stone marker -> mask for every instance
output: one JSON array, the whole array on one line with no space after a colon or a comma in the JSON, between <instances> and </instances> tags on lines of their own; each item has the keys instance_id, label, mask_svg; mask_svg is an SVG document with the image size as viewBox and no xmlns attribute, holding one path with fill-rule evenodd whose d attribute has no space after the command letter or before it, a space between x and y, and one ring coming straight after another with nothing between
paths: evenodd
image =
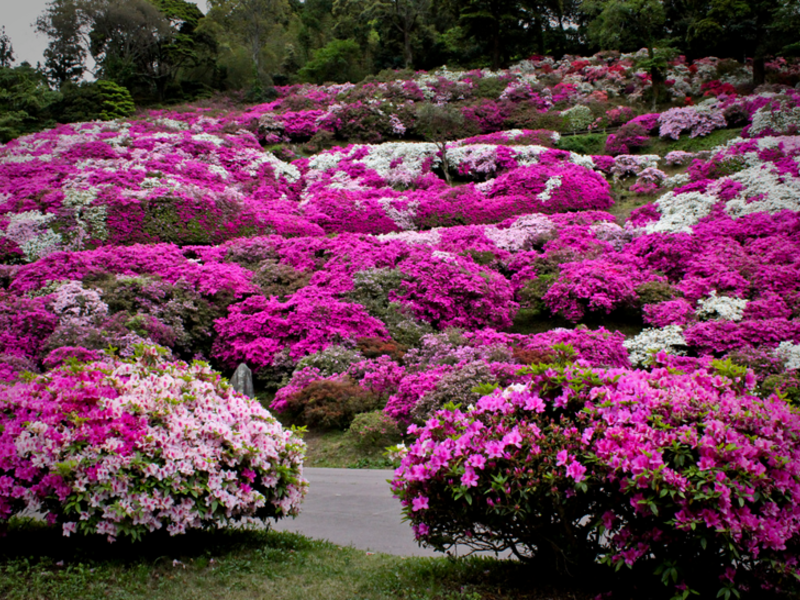
<instances>
[{"instance_id":1,"label":"stone marker","mask_svg":"<svg viewBox=\"0 0 800 600\"><path fill-rule=\"evenodd\" d=\"M231 379L231 386L237 391L251 398L255 397L252 374L251 370L245 363L241 363L237 368Z\"/></svg>"}]
</instances>

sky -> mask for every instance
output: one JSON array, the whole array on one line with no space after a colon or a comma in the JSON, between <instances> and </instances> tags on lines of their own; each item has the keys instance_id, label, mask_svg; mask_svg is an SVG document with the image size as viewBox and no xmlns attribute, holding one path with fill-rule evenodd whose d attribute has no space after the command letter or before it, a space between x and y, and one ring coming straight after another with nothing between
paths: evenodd
<instances>
[{"instance_id":1,"label":"sky","mask_svg":"<svg viewBox=\"0 0 800 600\"><path fill-rule=\"evenodd\" d=\"M44 12L49 0L0 0L0 26L4 26L13 46L16 64L26 61L35 66L37 62L43 62L43 52L47 45L48 41L46 37L35 32L33 25L37 17ZM206 0L196 0L195 2L203 12L207 11Z\"/></svg>"}]
</instances>

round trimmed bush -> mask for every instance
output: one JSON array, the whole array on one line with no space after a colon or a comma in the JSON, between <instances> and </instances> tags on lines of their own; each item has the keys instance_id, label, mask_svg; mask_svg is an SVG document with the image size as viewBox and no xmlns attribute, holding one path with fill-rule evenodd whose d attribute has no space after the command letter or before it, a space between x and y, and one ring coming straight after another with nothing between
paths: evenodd
<instances>
[{"instance_id":1,"label":"round trimmed bush","mask_svg":"<svg viewBox=\"0 0 800 600\"><path fill-rule=\"evenodd\" d=\"M531 381L485 395L469 412L450 404L419 428L408 428L413 440L392 483L420 542L442 550L457 543L479 548L509 549L522 558L536 558L550 563L551 568L581 572L600 562L660 574L664 584L701 592L701 597L763 586L787 590L796 589L800 524L800 413L775 394L764 400L751 393L756 382L751 372L731 364L707 359L672 358L661 353L652 371L545 365L530 367Z\"/></svg>"},{"instance_id":2,"label":"round trimmed bush","mask_svg":"<svg viewBox=\"0 0 800 600\"><path fill-rule=\"evenodd\" d=\"M73 359L59 368L16 385L0 387L0 522L23 509L46 511L49 522L61 524L64 533L104 534L111 542L120 535L136 539L163 526L173 536L189 529L263 526L263 519L297 514L308 484L302 477L303 442L284 429L262 406L238 393L204 363L169 362L163 358L164 349L141 346L132 360L109 357L86 364Z\"/></svg>"}]
</instances>

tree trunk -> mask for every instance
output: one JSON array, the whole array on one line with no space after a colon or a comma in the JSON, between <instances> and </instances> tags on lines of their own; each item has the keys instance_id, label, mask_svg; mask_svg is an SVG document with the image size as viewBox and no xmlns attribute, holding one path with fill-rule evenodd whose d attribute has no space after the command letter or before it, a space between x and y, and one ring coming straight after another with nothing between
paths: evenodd
<instances>
[{"instance_id":1,"label":"tree trunk","mask_svg":"<svg viewBox=\"0 0 800 600\"><path fill-rule=\"evenodd\" d=\"M654 52L652 47L648 47L648 52L651 62L650 72L653 91L653 104L652 108L653 112L657 112L657 107L658 101L662 94L664 86L665 80L661 71L654 63Z\"/></svg>"},{"instance_id":2,"label":"tree trunk","mask_svg":"<svg viewBox=\"0 0 800 600\"><path fill-rule=\"evenodd\" d=\"M499 29L495 31L492 37L492 48L491 52L492 64L492 71L497 71L501 68L500 47L500 39Z\"/></svg>"},{"instance_id":3,"label":"tree trunk","mask_svg":"<svg viewBox=\"0 0 800 600\"><path fill-rule=\"evenodd\" d=\"M405 68L410 69L413 65L413 57L411 45L411 33L409 29L405 27L404 32L404 56Z\"/></svg>"},{"instance_id":4,"label":"tree trunk","mask_svg":"<svg viewBox=\"0 0 800 600\"><path fill-rule=\"evenodd\" d=\"M537 53L540 55L545 55L544 38L544 22L538 18L534 20L536 31Z\"/></svg>"},{"instance_id":5,"label":"tree trunk","mask_svg":"<svg viewBox=\"0 0 800 600\"><path fill-rule=\"evenodd\" d=\"M442 165L445 178L447 185L450 186L451 184L451 179L449 171L449 166L447 157L447 153L446 142L436 142L442 155Z\"/></svg>"},{"instance_id":6,"label":"tree trunk","mask_svg":"<svg viewBox=\"0 0 800 600\"><path fill-rule=\"evenodd\" d=\"M754 58L753 65L753 82L755 86L763 85L765 82L765 58L762 56Z\"/></svg>"}]
</instances>

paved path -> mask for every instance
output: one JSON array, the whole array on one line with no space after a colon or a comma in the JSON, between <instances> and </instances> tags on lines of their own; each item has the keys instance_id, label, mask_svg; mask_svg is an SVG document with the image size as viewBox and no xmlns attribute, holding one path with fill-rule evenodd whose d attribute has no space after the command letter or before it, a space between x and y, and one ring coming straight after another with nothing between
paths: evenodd
<instances>
[{"instance_id":1,"label":"paved path","mask_svg":"<svg viewBox=\"0 0 800 600\"><path fill-rule=\"evenodd\" d=\"M393 497L387 479L392 478L392 470L314 468L305 468L304 474L311 484L299 516L295 519L282 519L273 526L276 530L298 532L311 538L326 539L338 545L351 545L364 550L407 556L433 556L439 554L427 548L422 548L416 544L410 525L402 521L400 501Z\"/></svg>"}]
</instances>

